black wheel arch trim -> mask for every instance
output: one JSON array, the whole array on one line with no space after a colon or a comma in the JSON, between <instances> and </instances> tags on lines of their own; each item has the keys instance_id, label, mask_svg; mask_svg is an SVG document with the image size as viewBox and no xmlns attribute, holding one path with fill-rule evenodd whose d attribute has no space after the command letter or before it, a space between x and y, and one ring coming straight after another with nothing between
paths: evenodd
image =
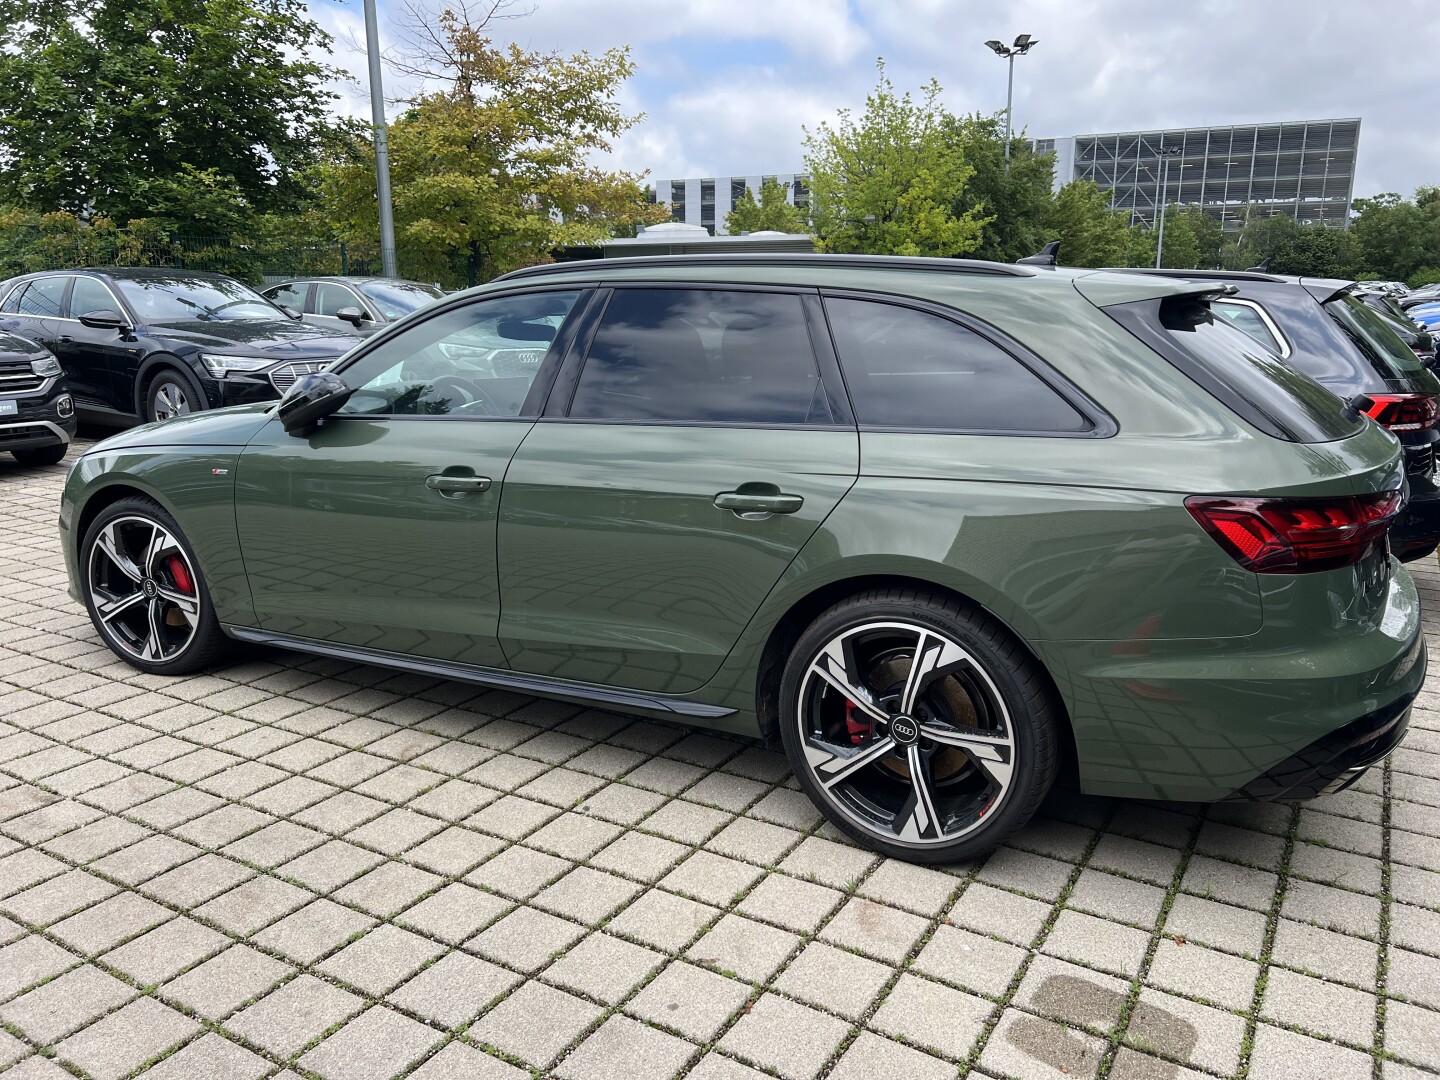
<instances>
[{"instance_id":1,"label":"black wheel arch trim","mask_svg":"<svg viewBox=\"0 0 1440 1080\"><path fill-rule=\"evenodd\" d=\"M200 391L200 397L206 408L210 408L209 398L199 375L194 369L192 364L175 353L165 352L158 352L145 358L137 368L132 389L135 414L143 420L146 415L146 393L149 381L154 377L157 368L169 368L183 375Z\"/></svg>"},{"instance_id":2,"label":"black wheel arch trim","mask_svg":"<svg viewBox=\"0 0 1440 1080\"><path fill-rule=\"evenodd\" d=\"M735 714L736 709L640 693L632 691L541 676L483 668L439 660L412 657L363 647L316 640L223 623L224 631L237 640L403 670L542 696L561 697L613 708L630 708L694 718L715 719Z\"/></svg>"}]
</instances>

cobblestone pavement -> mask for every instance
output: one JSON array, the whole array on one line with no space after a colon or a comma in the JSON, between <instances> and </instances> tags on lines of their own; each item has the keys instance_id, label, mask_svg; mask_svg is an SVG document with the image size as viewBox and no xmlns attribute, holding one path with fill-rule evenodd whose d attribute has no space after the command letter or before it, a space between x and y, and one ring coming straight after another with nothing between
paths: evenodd
<instances>
[{"instance_id":1,"label":"cobblestone pavement","mask_svg":"<svg viewBox=\"0 0 1440 1080\"><path fill-rule=\"evenodd\" d=\"M54 518L64 467L26 471L0 463L0 1072L5 1080L57 1077L258 1078L477 1080L550 1076L588 1080L799 1078L1109 1077L1116 1080L1222 1077L1406 1080L1440 1070L1440 689L1426 691L1405 746L1353 791L1302 806L1167 806L1056 796L1023 835L982 863L935 870L879 859L840 840L796 789L780 754L704 734L468 686L284 653L257 654L212 675L172 680L141 675L112 658L65 592ZM1432 560L1418 568L1432 640L1440 630L1440 574Z\"/></svg>"}]
</instances>

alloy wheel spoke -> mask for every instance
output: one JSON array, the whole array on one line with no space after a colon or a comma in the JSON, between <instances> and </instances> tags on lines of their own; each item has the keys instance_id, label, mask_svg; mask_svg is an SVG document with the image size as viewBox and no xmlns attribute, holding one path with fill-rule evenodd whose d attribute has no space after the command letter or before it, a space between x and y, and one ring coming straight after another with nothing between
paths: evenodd
<instances>
[{"instance_id":1,"label":"alloy wheel spoke","mask_svg":"<svg viewBox=\"0 0 1440 1080\"><path fill-rule=\"evenodd\" d=\"M158 596L179 611L192 628L196 625L199 613L199 607L198 602L195 598L163 586L158 589Z\"/></svg>"},{"instance_id":2,"label":"alloy wheel spoke","mask_svg":"<svg viewBox=\"0 0 1440 1080\"><path fill-rule=\"evenodd\" d=\"M143 592L137 591L122 597L107 600L103 603L96 603L96 612L102 621L108 622L144 601L145 597ZM99 593L93 593L97 600L102 599Z\"/></svg>"},{"instance_id":3,"label":"alloy wheel spoke","mask_svg":"<svg viewBox=\"0 0 1440 1080\"><path fill-rule=\"evenodd\" d=\"M871 693L850 673L843 645L837 641L832 641L818 657L812 667L812 672L842 694L850 702L873 721L888 721L888 714L874 703Z\"/></svg>"},{"instance_id":4,"label":"alloy wheel spoke","mask_svg":"<svg viewBox=\"0 0 1440 1080\"><path fill-rule=\"evenodd\" d=\"M922 736L937 743L964 751L975 765L1003 790L1008 787L1013 773L1013 744L1008 737L980 732L965 732L927 724L920 727Z\"/></svg>"},{"instance_id":5,"label":"alloy wheel spoke","mask_svg":"<svg viewBox=\"0 0 1440 1080\"><path fill-rule=\"evenodd\" d=\"M132 559L126 554L121 546L118 535L118 523L112 523L103 530L97 539L96 545L119 571L138 585L145 575Z\"/></svg>"},{"instance_id":6,"label":"alloy wheel spoke","mask_svg":"<svg viewBox=\"0 0 1440 1080\"><path fill-rule=\"evenodd\" d=\"M901 697L900 712L912 716L921 694L931 682L962 664L970 661L969 656L956 644L938 635L922 630L918 634L914 655Z\"/></svg>"},{"instance_id":7,"label":"alloy wheel spoke","mask_svg":"<svg viewBox=\"0 0 1440 1080\"><path fill-rule=\"evenodd\" d=\"M894 748L894 742L889 736L882 736L851 754L840 754L812 744L806 744L805 752L817 780L828 789L850 777L863 768L877 762Z\"/></svg>"},{"instance_id":8,"label":"alloy wheel spoke","mask_svg":"<svg viewBox=\"0 0 1440 1080\"><path fill-rule=\"evenodd\" d=\"M159 569L158 562L162 553L176 546L175 542L168 532L157 523L153 528L151 539L146 549L144 568L147 575L153 579L158 577Z\"/></svg>"},{"instance_id":9,"label":"alloy wheel spoke","mask_svg":"<svg viewBox=\"0 0 1440 1080\"><path fill-rule=\"evenodd\" d=\"M144 659L155 661L163 659L163 639L161 635L161 605L158 600L152 600L149 604L147 614L147 635L144 642L142 655Z\"/></svg>"},{"instance_id":10,"label":"alloy wheel spoke","mask_svg":"<svg viewBox=\"0 0 1440 1080\"><path fill-rule=\"evenodd\" d=\"M928 761L918 745L912 743L907 749L907 761L913 793L897 817L901 839L915 840L941 836L941 826L933 795Z\"/></svg>"}]
</instances>

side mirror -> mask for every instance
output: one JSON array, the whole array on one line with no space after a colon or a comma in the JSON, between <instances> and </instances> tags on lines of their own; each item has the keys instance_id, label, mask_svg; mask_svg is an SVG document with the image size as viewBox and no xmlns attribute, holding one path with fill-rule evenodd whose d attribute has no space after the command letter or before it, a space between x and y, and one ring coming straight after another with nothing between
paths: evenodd
<instances>
[{"instance_id":1,"label":"side mirror","mask_svg":"<svg viewBox=\"0 0 1440 1080\"><path fill-rule=\"evenodd\" d=\"M314 432L324 418L334 413L347 402L354 391L337 375L329 371L299 377L282 397L278 409L278 415L287 433L296 437L307 437Z\"/></svg>"},{"instance_id":2,"label":"side mirror","mask_svg":"<svg viewBox=\"0 0 1440 1080\"><path fill-rule=\"evenodd\" d=\"M81 324L90 328L99 329L124 330L128 328L128 322L122 315L112 309L98 309L78 316Z\"/></svg>"},{"instance_id":3,"label":"side mirror","mask_svg":"<svg viewBox=\"0 0 1440 1080\"><path fill-rule=\"evenodd\" d=\"M363 321L368 321L368 316L357 307L350 306L340 308L335 312L335 316L340 319L349 322L358 329Z\"/></svg>"}]
</instances>

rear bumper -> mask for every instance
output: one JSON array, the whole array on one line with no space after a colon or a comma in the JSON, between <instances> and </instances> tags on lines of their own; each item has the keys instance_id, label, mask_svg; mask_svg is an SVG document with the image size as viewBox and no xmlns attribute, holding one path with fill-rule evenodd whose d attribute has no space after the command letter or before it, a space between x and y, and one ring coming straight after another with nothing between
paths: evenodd
<instances>
[{"instance_id":1,"label":"rear bumper","mask_svg":"<svg viewBox=\"0 0 1440 1080\"><path fill-rule=\"evenodd\" d=\"M1357 781L1369 767L1383 760L1399 745L1407 731L1414 694L1410 694L1321 738L1273 767L1232 794L1226 801L1298 801L1343 790Z\"/></svg>"}]
</instances>

